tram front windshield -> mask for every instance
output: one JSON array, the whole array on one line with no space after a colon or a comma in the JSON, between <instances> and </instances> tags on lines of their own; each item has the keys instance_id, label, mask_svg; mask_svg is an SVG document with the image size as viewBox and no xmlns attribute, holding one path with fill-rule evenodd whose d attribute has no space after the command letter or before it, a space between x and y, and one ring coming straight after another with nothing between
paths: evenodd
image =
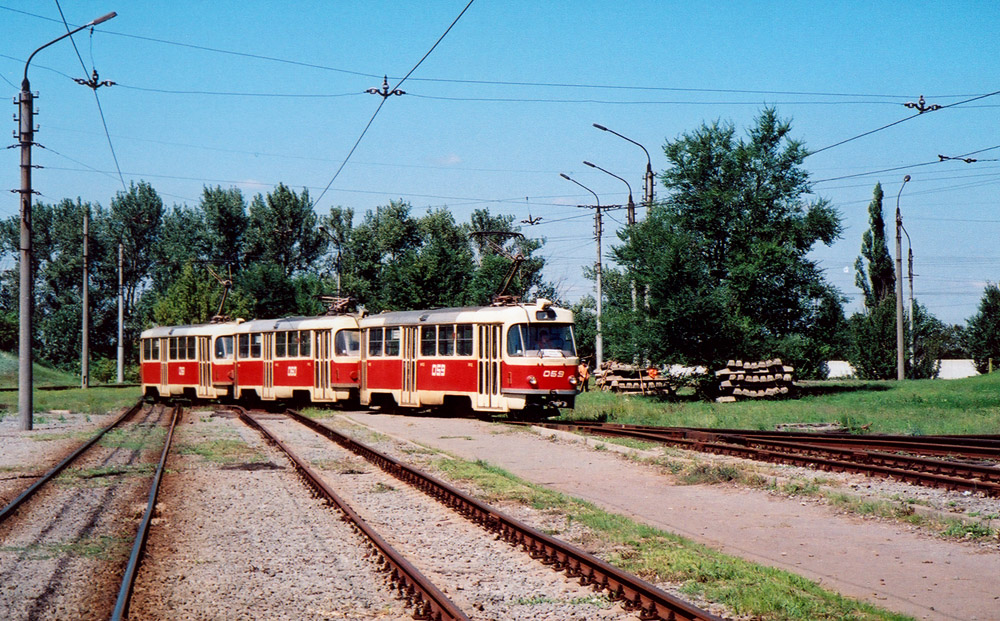
<instances>
[{"instance_id":1,"label":"tram front windshield","mask_svg":"<svg viewBox=\"0 0 1000 621\"><path fill-rule=\"evenodd\" d=\"M509 356L532 356L547 357L551 356L572 357L576 355L572 324L518 324L510 327L508 331L507 348Z\"/></svg>"}]
</instances>

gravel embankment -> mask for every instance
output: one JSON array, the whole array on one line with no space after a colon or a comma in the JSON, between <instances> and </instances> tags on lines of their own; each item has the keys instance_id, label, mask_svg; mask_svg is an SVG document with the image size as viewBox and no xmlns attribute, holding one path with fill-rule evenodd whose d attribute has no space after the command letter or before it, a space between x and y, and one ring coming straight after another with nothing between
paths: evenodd
<instances>
[{"instance_id":1,"label":"gravel embankment","mask_svg":"<svg viewBox=\"0 0 1000 621\"><path fill-rule=\"evenodd\" d=\"M176 435L177 449L168 464L171 472L164 479L158 516L147 545L147 555L137 580L130 620L258 619L411 619L370 559L364 557L363 540L325 504L311 496L284 456L264 443L258 433L230 417L212 416L206 412L193 412Z\"/></svg>"},{"instance_id":2,"label":"gravel embankment","mask_svg":"<svg viewBox=\"0 0 1000 621\"><path fill-rule=\"evenodd\" d=\"M332 487L381 534L413 563L473 620L549 620L634 619L638 617L607 601L605 597L556 572L465 519L419 491L411 488L372 465L295 422L285 419L261 421L302 457L317 468Z\"/></svg>"},{"instance_id":3,"label":"gravel embankment","mask_svg":"<svg viewBox=\"0 0 1000 621\"><path fill-rule=\"evenodd\" d=\"M134 419L90 449L71 467L33 497L0 527L0 619L105 619L112 610L126 560L134 538L137 521L141 517L152 474L165 437L162 410L147 408ZM30 440L26 443L10 443L31 447Z\"/></svg>"}]
</instances>

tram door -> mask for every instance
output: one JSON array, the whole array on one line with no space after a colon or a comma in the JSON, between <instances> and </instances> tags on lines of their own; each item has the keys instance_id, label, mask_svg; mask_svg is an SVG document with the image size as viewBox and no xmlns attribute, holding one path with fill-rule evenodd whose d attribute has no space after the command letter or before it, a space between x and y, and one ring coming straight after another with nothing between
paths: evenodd
<instances>
[{"instance_id":1,"label":"tram door","mask_svg":"<svg viewBox=\"0 0 1000 621\"><path fill-rule=\"evenodd\" d=\"M273 344L274 334L270 332L263 332L262 337L263 373L262 392L261 399L275 399L274 382L274 373Z\"/></svg>"},{"instance_id":2,"label":"tram door","mask_svg":"<svg viewBox=\"0 0 1000 621\"><path fill-rule=\"evenodd\" d=\"M417 391L417 361L416 356L418 327L403 327L402 362L402 387L400 405L409 405L414 406L419 405L419 397Z\"/></svg>"},{"instance_id":3,"label":"tram door","mask_svg":"<svg viewBox=\"0 0 1000 621\"><path fill-rule=\"evenodd\" d=\"M318 400L332 400L333 396L330 387L331 351L331 330L319 330L315 332L316 338L316 357L314 367L314 382L315 394L314 398Z\"/></svg>"},{"instance_id":4,"label":"tram door","mask_svg":"<svg viewBox=\"0 0 1000 621\"><path fill-rule=\"evenodd\" d=\"M500 349L501 325L478 325L478 378L477 409L501 409L500 386Z\"/></svg>"},{"instance_id":5,"label":"tram door","mask_svg":"<svg viewBox=\"0 0 1000 621\"><path fill-rule=\"evenodd\" d=\"M197 336L198 378L197 397L210 398L215 396L213 390L211 358L210 336Z\"/></svg>"},{"instance_id":6,"label":"tram door","mask_svg":"<svg viewBox=\"0 0 1000 621\"><path fill-rule=\"evenodd\" d=\"M158 344L158 359L160 362L160 378L159 395L170 395L170 390L168 370L169 369L168 362L169 342L169 338L163 338L153 342Z\"/></svg>"}]
</instances>

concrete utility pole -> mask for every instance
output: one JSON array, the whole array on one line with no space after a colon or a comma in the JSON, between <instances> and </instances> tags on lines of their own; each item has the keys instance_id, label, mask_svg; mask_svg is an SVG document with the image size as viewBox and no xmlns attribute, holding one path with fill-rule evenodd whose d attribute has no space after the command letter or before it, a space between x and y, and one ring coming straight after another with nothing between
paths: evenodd
<instances>
[{"instance_id":1,"label":"concrete utility pole","mask_svg":"<svg viewBox=\"0 0 1000 621\"><path fill-rule=\"evenodd\" d=\"M123 384L123 378L124 350L123 331L124 305L123 271L124 255L124 247L123 242L119 242L118 249L118 322L117 345L117 384Z\"/></svg>"},{"instance_id":2,"label":"concrete utility pole","mask_svg":"<svg viewBox=\"0 0 1000 621\"><path fill-rule=\"evenodd\" d=\"M89 270L89 216L90 207L88 203L83 217L83 272L82 295L82 332L81 387L85 390L89 385Z\"/></svg>"},{"instance_id":3,"label":"concrete utility pole","mask_svg":"<svg viewBox=\"0 0 1000 621\"><path fill-rule=\"evenodd\" d=\"M906 184L912 178L906 174L897 196L896 223L895 289L896 297L897 372L897 380L902 381L905 377L905 351L903 317L902 259L901 252L902 219L899 204L901 193Z\"/></svg>"},{"instance_id":4,"label":"concrete utility pole","mask_svg":"<svg viewBox=\"0 0 1000 621\"><path fill-rule=\"evenodd\" d=\"M33 101L28 74L29 65L34 56L43 49L86 28L100 24L116 16L116 12L111 12L50 41L35 50L26 60L21 89L17 101L19 109L18 119L19 127L18 137L20 149L20 234L19 307L19 417L21 430L31 430L33 425L32 328L33 298L32 255L31 246L31 196L33 192L31 181L31 148L34 136Z\"/></svg>"}]
</instances>

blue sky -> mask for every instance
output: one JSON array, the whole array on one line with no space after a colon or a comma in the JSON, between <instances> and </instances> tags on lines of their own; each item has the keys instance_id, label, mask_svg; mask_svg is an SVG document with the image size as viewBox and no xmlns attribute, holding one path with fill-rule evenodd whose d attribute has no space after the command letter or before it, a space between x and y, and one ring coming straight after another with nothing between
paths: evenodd
<instances>
[{"instance_id":1,"label":"blue sky","mask_svg":"<svg viewBox=\"0 0 1000 621\"><path fill-rule=\"evenodd\" d=\"M197 204L203 185L237 186L249 198L282 182L297 190L308 188L322 215L338 204L361 213L398 198L411 202L415 216L445 205L463 222L475 208L544 219L523 232L546 239L547 275L571 301L593 291L580 272L595 260L592 213L575 206L594 198L558 175L562 171L595 191L603 204L625 202L625 184L581 163L587 159L629 181L639 201L646 158L639 148L591 126L598 122L646 146L656 172L666 167L662 144L713 120L731 121L742 131L767 104L792 121L794 135L813 151L914 115L903 104L924 95L927 104L948 105L1000 90L1000 13L993 2L920 3L860 2L531 2L478 0L401 88L408 94L387 100L354 154L327 192L323 193L381 101L364 90L404 77L464 8L466 0L411 2L133 2L61 0L66 19L75 26L114 10L119 17L73 37L85 65L118 85L97 91L124 181L148 180L169 204ZM829 199L843 217L843 239L813 252L830 281L849 297L848 313L858 309L853 271L874 183L884 184L886 220L891 221L904 174L912 175L898 199L915 257L915 296L945 322L962 323L975 312L985 283L1000 281L1000 208L1000 138L999 95L921 115L805 159L816 197ZM107 206L122 186L92 91L71 81L85 73L71 43L66 39L36 55L29 72L32 90L39 93L36 142L34 185L45 202L78 197ZM54 0L0 0L0 93L15 98L27 57L35 48L66 32ZM0 153L5 190L19 186L17 149ZM614 244L625 213L613 211L605 221L605 250ZM0 218L18 214L17 195L1 192ZM976 163L938 161L938 154L956 156L982 150Z\"/></svg>"}]
</instances>

